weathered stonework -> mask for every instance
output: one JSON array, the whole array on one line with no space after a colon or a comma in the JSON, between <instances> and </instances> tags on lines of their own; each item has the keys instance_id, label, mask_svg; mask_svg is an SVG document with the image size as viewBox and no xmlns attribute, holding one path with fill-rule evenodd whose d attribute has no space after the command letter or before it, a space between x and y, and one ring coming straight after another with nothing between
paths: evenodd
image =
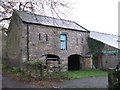
<instances>
[{"instance_id":1,"label":"weathered stonework","mask_svg":"<svg viewBox=\"0 0 120 90\"><path fill-rule=\"evenodd\" d=\"M37 25L33 25L29 24L29 51L30 56L31 60L33 57L33 59L36 57L34 56L39 57L46 54L52 54L60 56L58 57L63 57L67 58L69 56L73 54L80 54L80 55L84 54L88 51L87 42L86 40L89 34L85 32L75 31L63 29L53 27L43 26ZM67 50L60 50L60 34L63 34L61 33L66 33L67 37ZM79 36L80 34L79 39L84 38L84 40L82 44L81 40L77 46L76 42L76 37L79 33ZM47 34L48 36L48 41L44 40L46 39L45 35ZM39 32L41 35L41 40L39 40Z\"/></svg>"},{"instance_id":2,"label":"weathered stonework","mask_svg":"<svg viewBox=\"0 0 120 90\"><path fill-rule=\"evenodd\" d=\"M56 55L60 57L60 59L63 59L63 63L67 65L68 61L68 57L71 55L75 54L82 55L86 54L87 51L88 53L87 40L86 42L88 35L89 37L89 33L77 31L66 29L64 29L52 27L37 25L29 24L29 59L32 60L33 60L37 58L41 58L42 54L43 55L51 54ZM64 33L67 35L67 50L60 50L60 34L61 34ZM79 40L79 44L76 44L76 40L78 37L75 36L78 36L79 34ZM44 40L46 39L45 35L47 34L48 36L48 41ZM39 32L41 35L41 40L39 40ZM81 38L83 38L83 42L81 42Z\"/></svg>"},{"instance_id":3,"label":"weathered stonework","mask_svg":"<svg viewBox=\"0 0 120 90\"><path fill-rule=\"evenodd\" d=\"M45 55L55 55L59 57L61 65L65 65L64 70L67 70L68 66L68 57L71 55L80 55L80 56L84 55L89 51L87 43L87 38L89 37L89 33L88 31L84 31L78 30L68 29L57 27L44 25L31 23L25 22L23 22L19 16L14 12L13 15L10 26L9 25L9 30L7 44L8 44L7 49L8 59L9 57L10 62L14 63L19 66L23 62L28 59L30 60L34 60L38 58L40 58ZM66 34L67 36L67 50L60 50L60 35L62 34ZM46 34L48 39L46 42Z\"/></svg>"},{"instance_id":4,"label":"weathered stonework","mask_svg":"<svg viewBox=\"0 0 120 90\"><path fill-rule=\"evenodd\" d=\"M20 44L21 40L21 35L22 31L19 31L23 29L23 25L22 20L21 21L19 17L16 17L16 13L14 13L14 16L13 14L11 21L13 22L11 22L8 30L8 34L6 43L7 47L6 45L7 55L9 65L14 66L20 66L21 60L22 59L21 56L22 56L21 53L21 48Z\"/></svg>"}]
</instances>

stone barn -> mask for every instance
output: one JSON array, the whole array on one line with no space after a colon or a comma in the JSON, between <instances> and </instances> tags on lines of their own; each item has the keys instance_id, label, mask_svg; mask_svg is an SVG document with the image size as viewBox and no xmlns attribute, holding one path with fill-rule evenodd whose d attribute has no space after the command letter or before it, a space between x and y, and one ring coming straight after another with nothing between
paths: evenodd
<instances>
[{"instance_id":1,"label":"stone barn","mask_svg":"<svg viewBox=\"0 0 120 90\"><path fill-rule=\"evenodd\" d=\"M73 21L64 20L50 17L47 16L37 15L33 13L22 11L20 11L14 10L11 21L9 26L7 40L7 55L9 64L13 66L20 66L18 67L22 68L22 63L27 60L34 60L37 58L46 59L47 63L55 62L51 64L55 65L56 63L59 64L63 71L70 70L79 70L83 67L81 67L82 61L87 52L89 52L88 46L87 43L87 39L89 36L90 32L86 29Z\"/></svg>"},{"instance_id":2,"label":"stone barn","mask_svg":"<svg viewBox=\"0 0 120 90\"><path fill-rule=\"evenodd\" d=\"M101 58L99 58L97 66L99 67L97 68L106 69L111 68L115 68L116 66L120 61L120 53L119 55L120 47L119 48L118 44L119 43L118 36L116 35L107 34L98 32L91 31L90 33L90 37L93 38L93 39L101 42L104 43L104 47L102 51L102 55Z\"/></svg>"}]
</instances>

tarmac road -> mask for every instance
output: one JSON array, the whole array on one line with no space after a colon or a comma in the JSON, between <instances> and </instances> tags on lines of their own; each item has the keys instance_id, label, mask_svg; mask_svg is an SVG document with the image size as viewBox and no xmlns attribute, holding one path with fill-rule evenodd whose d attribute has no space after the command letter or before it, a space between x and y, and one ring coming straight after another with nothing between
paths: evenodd
<instances>
[{"instance_id":1,"label":"tarmac road","mask_svg":"<svg viewBox=\"0 0 120 90\"><path fill-rule=\"evenodd\" d=\"M106 77L94 77L92 78L79 79L73 80L68 80L58 83L57 82L54 86L54 88L58 88L58 90L63 90L65 88L103 88L107 89L108 83L108 78ZM33 85L26 83L21 82L14 79L10 77L4 76L3 76L1 80L2 82L2 87L5 88L41 88L40 84L39 86ZM2 76L1 74L0 77Z\"/></svg>"},{"instance_id":2,"label":"tarmac road","mask_svg":"<svg viewBox=\"0 0 120 90\"><path fill-rule=\"evenodd\" d=\"M2 78L2 88L40 88L40 87L26 83L18 81L10 77L4 76Z\"/></svg>"},{"instance_id":3,"label":"tarmac road","mask_svg":"<svg viewBox=\"0 0 120 90\"><path fill-rule=\"evenodd\" d=\"M105 89L106 88L107 90L108 84L108 78L106 77L94 77L92 78L79 79L73 80L69 80L65 81L57 86L60 88L104 88Z\"/></svg>"}]
</instances>

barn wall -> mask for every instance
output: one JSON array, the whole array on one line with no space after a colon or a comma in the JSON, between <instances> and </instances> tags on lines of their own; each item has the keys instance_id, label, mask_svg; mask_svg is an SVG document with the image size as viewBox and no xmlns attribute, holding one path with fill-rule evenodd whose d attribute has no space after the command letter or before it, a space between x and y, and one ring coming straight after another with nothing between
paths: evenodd
<instances>
[{"instance_id":1,"label":"barn wall","mask_svg":"<svg viewBox=\"0 0 120 90\"><path fill-rule=\"evenodd\" d=\"M89 50L87 43L87 39L89 36L89 32L85 32L73 30L61 28L53 27L49 26L45 26L36 24L29 23L22 21L20 17L14 12L10 23L8 31L7 44L7 56L8 60L7 63L8 63L12 66L17 66L21 68L21 63L29 59L30 60L34 60L38 58L40 58L44 55L49 55L47 54L55 55L59 57L60 57L61 63L64 67L64 70L67 70L68 66L68 57L71 55L76 54L81 55L85 55ZM66 34L67 36L67 50L60 50L60 34ZM46 38L46 34L47 36L47 41Z\"/></svg>"},{"instance_id":2,"label":"barn wall","mask_svg":"<svg viewBox=\"0 0 120 90\"><path fill-rule=\"evenodd\" d=\"M103 51L110 52L112 53L103 53L102 57L101 61L102 59L101 64L102 62L102 69L115 68L117 63L118 63L118 56L119 58L118 53L114 53L112 52L117 52L118 49L115 48L108 45L105 45L104 49L103 50Z\"/></svg>"},{"instance_id":3,"label":"barn wall","mask_svg":"<svg viewBox=\"0 0 120 90\"><path fill-rule=\"evenodd\" d=\"M24 30L24 26L21 20L15 12L14 12L8 29L8 34L6 44L7 58L7 62L5 62L11 66L14 66L21 67L22 54L22 50L21 46L22 48L21 42L22 30Z\"/></svg>"},{"instance_id":4,"label":"barn wall","mask_svg":"<svg viewBox=\"0 0 120 90\"><path fill-rule=\"evenodd\" d=\"M29 24L29 56L31 60L33 60L37 58L40 58L42 55L51 54L59 56L62 61L61 63L63 64L67 64L65 66L67 67L65 67L67 70L68 57L73 54L77 54L81 55L87 53L89 51L87 43L87 38L89 35L89 33L72 30L59 28L45 26L39 25ZM67 50L60 50L60 34L66 34L67 36ZM46 33L48 37L48 41L46 41ZM77 38L79 38L79 39L78 43L76 42ZM40 41L39 38L39 33L40 35Z\"/></svg>"}]
</instances>

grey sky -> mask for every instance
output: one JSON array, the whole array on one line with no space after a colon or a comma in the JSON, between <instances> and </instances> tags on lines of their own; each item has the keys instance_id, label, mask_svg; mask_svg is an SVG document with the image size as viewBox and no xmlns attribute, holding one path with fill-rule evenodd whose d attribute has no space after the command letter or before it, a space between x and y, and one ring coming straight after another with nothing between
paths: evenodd
<instances>
[{"instance_id":1,"label":"grey sky","mask_svg":"<svg viewBox=\"0 0 120 90\"><path fill-rule=\"evenodd\" d=\"M101 32L112 34L113 34L117 35L118 33L118 3L120 0L68 0L73 3L72 5L73 9L71 10L71 14L68 16L70 20L74 20L75 21L89 30Z\"/></svg>"},{"instance_id":2,"label":"grey sky","mask_svg":"<svg viewBox=\"0 0 120 90\"><path fill-rule=\"evenodd\" d=\"M60 14L61 18L62 18L74 21L78 23L89 30L101 32L112 34L113 34L117 35L118 33L118 3L120 0L59 0L57 1L62 1L69 2L68 6L71 8L66 10L63 9L66 9L61 7L61 9L64 13L65 11L66 16ZM46 8L46 12L45 15L50 16L51 16L50 13L50 9L48 8ZM17 1L15 0L8 0L11 1ZM21 0L23 1L27 1L28 0ZM38 0L34 0L32 1L36 1ZM36 10L38 8L37 6ZM41 12L39 11L38 11L39 13ZM20 0L18 0L20 1L22 1Z\"/></svg>"}]
</instances>

